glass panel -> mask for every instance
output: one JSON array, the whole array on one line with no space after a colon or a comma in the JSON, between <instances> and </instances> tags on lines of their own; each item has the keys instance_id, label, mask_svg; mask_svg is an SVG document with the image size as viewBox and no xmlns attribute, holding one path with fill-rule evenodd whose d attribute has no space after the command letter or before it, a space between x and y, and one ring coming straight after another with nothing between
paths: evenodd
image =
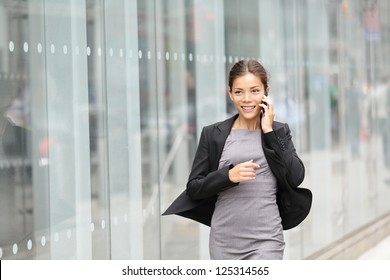
<instances>
[{"instance_id":1,"label":"glass panel","mask_svg":"<svg viewBox=\"0 0 390 280\"><path fill-rule=\"evenodd\" d=\"M142 164L142 181L143 237L143 250L145 259L157 259L161 257L160 246L160 207L159 168L160 164L159 151L159 141L160 137L166 130L166 128L159 118L159 104L160 100L156 81L157 70L156 65L156 19L156 10L155 1L148 0L146 1L141 0L137 1L138 9L138 52L134 55L138 55L139 63L140 112L141 134L141 157L138 162Z\"/></svg>"},{"instance_id":2,"label":"glass panel","mask_svg":"<svg viewBox=\"0 0 390 280\"><path fill-rule=\"evenodd\" d=\"M109 181L111 241L111 258L115 259L142 258L143 254L140 244L142 240L142 215L142 199L140 174L141 167L138 161L132 159L141 157L140 146L139 98L138 77L138 69L137 60L129 56L130 52L134 53L138 46L137 36L136 1L105 1L105 31L104 35L106 48L105 52L106 56L107 124Z\"/></svg>"},{"instance_id":3,"label":"glass panel","mask_svg":"<svg viewBox=\"0 0 390 280\"><path fill-rule=\"evenodd\" d=\"M49 203L50 237L50 259L64 258L91 259L91 221L90 200L89 137L87 75L86 42L86 20L85 3L78 1L66 1L52 0L45 2L45 43L44 47L46 56L47 112L49 182L50 188L48 202L43 196L41 203ZM64 238L69 230L72 238ZM68 163L64 169L64 162Z\"/></svg>"},{"instance_id":4,"label":"glass panel","mask_svg":"<svg viewBox=\"0 0 390 280\"><path fill-rule=\"evenodd\" d=\"M191 13L191 6L186 6L185 0L156 1L156 19L157 82L157 86L159 97L159 110L160 134L159 141L160 163L161 197L161 208L163 212L180 192L184 190L186 182L185 174L189 174L190 166L190 156L194 147L194 100L193 84L194 78L189 69L190 62L187 54L188 42L191 38L186 37L187 31L193 27L186 25L186 15ZM198 248L197 229L195 224L176 217L163 217L161 224L162 259L198 259L198 253L196 247Z\"/></svg>"},{"instance_id":5,"label":"glass panel","mask_svg":"<svg viewBox=\"0 0 390 280\"><path fill-rule=\"evenodd\" d=\"M111 227L109 186L108 177L108 160L107 113L107 94L105 77L106 69L106 50L104 40L104 10L103 1L97 1L92 0L86 1L87 13L87 41L88 75L89 118L90 155L91 199L91 215L93 228L92 241L93 242L92 253L94 259L109 259L111 254L111 246L110 235Z\"/></svg>"},{"instance_id":6,"label":"glass panel","mask_svg":"<svg viewBox=\"0 0 390 280\"><path fill-rule=\"evenodd\" d=\"M34 47L29 45L28 22L25 16L27 12L27 3L10 3L0 2L0 137L0 241L0 258L11 259L24 257L29 258L35 249L35 239L33 233L34 224L32 176L32 159L31 142L32 136L29 128L31 124L29 107L28 103L31 99L31 94L29 82L30 68L28 61L29 49Z\"/></svg>"}]
</instances>

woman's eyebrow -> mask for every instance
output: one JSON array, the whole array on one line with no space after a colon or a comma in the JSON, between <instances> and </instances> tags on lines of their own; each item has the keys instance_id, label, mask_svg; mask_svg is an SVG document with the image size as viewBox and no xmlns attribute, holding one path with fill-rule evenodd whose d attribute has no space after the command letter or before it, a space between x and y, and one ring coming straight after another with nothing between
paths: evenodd
<instances>
[{"instance_id":1,"label":"woman's eyebrow","mask_svg":"<svg viewBox=\"0 0 390 280\"><path fill-rule=\"evenodd\" d=\"M261 87L261 85L256 85L251 87L249 88L251 89L255 89L253 88ZM241 88L232 88L235 90L244 90Z\"/></svg>"}]
</instances>

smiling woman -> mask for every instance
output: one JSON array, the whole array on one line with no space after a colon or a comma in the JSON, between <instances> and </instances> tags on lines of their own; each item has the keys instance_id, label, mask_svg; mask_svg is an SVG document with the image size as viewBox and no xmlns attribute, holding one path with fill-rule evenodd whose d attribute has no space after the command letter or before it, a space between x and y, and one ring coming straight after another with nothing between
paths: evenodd
<instances>
[{"instance_id":1,"label":"smiling woman","mask_svg":"<svg viewBox=\"0 0 390 280\"><path fill-rule=\"evenodd\" d=\"M282 259L285 246L283 231L287 222L279 211L282 206L277 198L283 189L300 185L304 178L304 165L296 153L287 124L274 122L274 107L272 101L264 94L268 86L266 71L260 63L254 60L241 60L232 67L229 76L230 97L238 113L225 121L210 125L203 128L199 143L185 192L177 198L164 214L176 214L192 219L210 226L209 250L211 259ZM311 194L307 189L308 195L301 207L310 206L304 210L303 219L309 213L311 201Z\"/></svg>"},{"instance_id":2,"label":"smiling woman","mask_svg":"<svg viewBox=\"0 0 390 280\"><path fill-rule=\"evenodd\" d=\"M229 95L239 115L233 127L234 128L261 129L259 127L265 124L264 131L268 132L272 130L272 121L274 117L274 106L272 101L268 97L269 88L268 87L268 74L261 64L254 60L243 60L236 63L232 68L229 75ZM264 122L260 123L260 114L262 114Z\"/></svg>"},{"instance_id":3,"label":"smiling woman","mask_svg":"<svg viewBox=\"0 0 390 280\"><path fill-rule=\"evenodd\" d=\"M237 77L234 81L233 86L230 90L229 95L236 109L240 114L239 118L236 121L236 128L242 128L246 124L240 122L244 121L248 122L252 119L256 122L252 125L252 129L260 129L259 118L255 118L259 116L261 111L260 108L261 101L264 96L264 86L260 79L255 75L249 72L244 75L240 77ZM250 128L248 126L244 128Z\"/></svg>"}]
</instances>

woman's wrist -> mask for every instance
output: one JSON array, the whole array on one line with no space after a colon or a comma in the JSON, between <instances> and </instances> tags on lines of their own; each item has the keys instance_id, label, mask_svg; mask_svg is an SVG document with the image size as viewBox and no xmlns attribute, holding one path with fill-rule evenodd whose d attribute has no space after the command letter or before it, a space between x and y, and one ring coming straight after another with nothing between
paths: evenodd
<instances>
[{"instance_id":1,"label":"woman's wrist","mask_svg":"<svg viewBox=\"0 0 390 280\"><path fill-rule=\"evenodd\" d=\"M269 133L270 132L274 130L271 128L263 128L263 132L265 133Z\"/></svg>"}]
</instances>

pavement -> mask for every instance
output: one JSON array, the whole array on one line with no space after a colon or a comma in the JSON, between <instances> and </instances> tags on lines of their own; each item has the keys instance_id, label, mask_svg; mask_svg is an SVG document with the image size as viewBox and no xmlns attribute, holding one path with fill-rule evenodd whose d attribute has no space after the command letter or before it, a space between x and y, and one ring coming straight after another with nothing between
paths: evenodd
<instances>
[{"instance_id":1,"label":"pavement","mask_svg":"<svg viewBox=\"0 0 390 280\"><path fill-rule=\"evenodd\" d=\"M388 236L380 242L375 246L364 253L357 259L359 260L390 260L390 236Z\"/></svg>"}]
</instances>

